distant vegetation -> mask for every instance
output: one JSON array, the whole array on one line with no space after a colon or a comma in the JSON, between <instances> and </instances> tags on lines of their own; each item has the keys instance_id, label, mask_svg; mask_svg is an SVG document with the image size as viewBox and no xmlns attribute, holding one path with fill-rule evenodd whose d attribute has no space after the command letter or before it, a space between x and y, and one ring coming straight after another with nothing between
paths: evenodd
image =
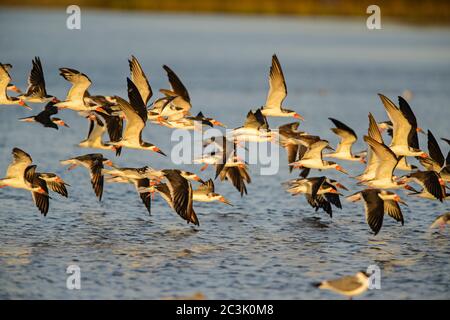
<instances>
[{"instance_id":1,"label":"distant vegetation","mask_svg":"<svg viewBox=\"0 0 450 320\"><path fill-rule=\"evenodd\" d=\"M450 23L450 1L444 0L318 0L109 0L44 0L40 1L32 0L0 0L0 5L23 6L37 6L41 7L50 6L66 6L72 4L76 4L83 7L105 8L123 10L141 10L165 12L217 13L242 14L321 16L325 15L344 16L359 16L366 15L366 8L373 3L381 7L382 17L398 18L405 21L423 23Z\"/></svg>"}]
</instances>

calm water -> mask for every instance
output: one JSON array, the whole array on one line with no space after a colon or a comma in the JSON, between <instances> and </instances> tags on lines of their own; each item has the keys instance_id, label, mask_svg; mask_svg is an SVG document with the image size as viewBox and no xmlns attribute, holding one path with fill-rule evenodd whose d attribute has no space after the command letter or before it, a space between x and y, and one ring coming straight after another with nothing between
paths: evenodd
<instances>
[{"instance_id":1,"label":"calm water","mask_svg":"<svg viewBox=\"0 0 450 320\"><path fill-rule=\"evenodd\" d=\"M30 195L24 191L5 189L0 191L0 298L61 298L65 299L116 298L158 298L202 292L209 299L314 299L337 298L334 294L311 288L310 282L355 272L375 263L382 269L382 290L371 290L362 297L370 299L450 298L449 232L431 233L426 230L436 216L450 209L450 205L408 198L403 228L387 217L380 234L375 237L368 232L362 204L344 203L344 210L336 210L332 219L322 212L314 213L302 197L291 197L280 188L280 183L295 176L288 173L284 151L281 170L276 176L260 177L256 166L251 168L253 183L248 186L249 195L243 198L228 184L217 183L217 189L234 203L234 207L217 204L196 204L201 227L197 229L187 225L172 212L159 197L153 204L153 215L149 217L131 185L106 185L103 203L95 200L86 170L65 172L57 160L89 152L74 146L87 134L87 122L68 111L60 114L72 127L57 131L17 122L17 118L34 113L3 106L0 111L0 171L4 173L10 160L10 150L17 145L29 152L41 169L60 173L71 186L69 200L54 195L49 215L43 219L32 205ZM292 106L307 119L302 128L336 143L327 117L335 117L352 126L361 138L367 129L367 113L372 112L378 120L387 118L376 94L381 91L393 99L407 89L414 93L412 106L422 127L432 129L436 136L449 138L450 29L399 26L385 22L381 31L367 31L364 19L354 21L210 16L126 14L82 11L82 30L72 31L65 28L66 11L5 10L0 10L0 61L14 64L11 75L15 84L24 88L32 57L40 56L44 66L48 91L62 98L69 86L57 73L58 67L72 67L87 73L93 82L91 93L126 95L127 59L132 53L139 58L155 91L168 85L161 64L168 64L178 73L190 91L195 111L201 110L233 127L240 126L248 109L263 104L266 95L268 70L271 55L276 52L283 66L289 92L286 105ZM119 159L108 153L119 165L136 166L173 167L165 157L127 149ZM165 150L170 150L170 129L149 126L144 136ZM66 266L76 264L81 267L82 291L66 290ZM329 173L352 189L358 190L351 179L341 174ZM342 163L354 175L362 170L361 165ZM274 128L285 121L269 119ZM207 178L214 173L209 169L201 175ZM365 147L359 140L355 151ZM445 154L449 147L441 144Z\"/></svg>"}]
</instances>

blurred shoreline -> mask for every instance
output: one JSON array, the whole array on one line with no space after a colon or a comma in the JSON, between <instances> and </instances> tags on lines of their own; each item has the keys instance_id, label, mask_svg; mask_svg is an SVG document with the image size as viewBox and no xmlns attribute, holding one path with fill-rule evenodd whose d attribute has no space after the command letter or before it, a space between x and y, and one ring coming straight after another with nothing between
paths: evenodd
<instances>
[{"instance_id":1,"label":"blurred shoreline","mask_svg":"<svg viewBox=\"0 0 450 320\"><path fill-rule=\"evenodd\" d=\"M0 6L17 7L32 7L49 8L66 7L74 4L83 7L99 9L172 13L203 13L240 15L303 16L312 16L323 17L327 16L344 17L368 17L366 10L369 5L376 4L381 8L381 19L387 18L397 20L405 23L422 24L439 24L450 25L450 1L442 0L426 0L422 1L414 0L381 0L376 1L372 0L277 0L166 0L132 0L124 1L114 0L110 1L104 0L44 0L40 1L26 0L17 1L13 0L0 0Z\"/></svg>"}]
</instances>

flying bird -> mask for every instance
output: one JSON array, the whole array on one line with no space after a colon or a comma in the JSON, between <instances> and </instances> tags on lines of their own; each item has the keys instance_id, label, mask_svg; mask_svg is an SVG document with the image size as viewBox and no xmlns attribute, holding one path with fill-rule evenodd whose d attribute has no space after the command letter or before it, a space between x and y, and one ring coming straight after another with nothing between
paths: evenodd
<instances>
[{"instance_id":1,"label":"flying bird","mask_svg":"<svg viewBox=\"0 0 450 320\"><path fill-rule=\"evenodd\" d=\"M287 109L282 108L282 104L285 99L287 95L287 89L286 84L281 65L275 53L272 57L272 64L270 68L269 77L269 90L266 101L265 105L261 109L261 111L264 116L282 117L293 117L299 119L304 120L304 118L294 111Z\"/></svg>"},{"instance_id":2,"label":"flying bird","mask_svg":"<svg viewBox=\"0 0 450 320\"><path fill-rule=\"evenodd\" d=\"M404 220L402 212L398 203L407 204L396 194L389 191L378 189L365 189L347 197L347 200L354 202L364 200L366 221L369 226L374 233L374 236L378 234L382 226L385 212L386 213L395 220L404 224Z\"/></svg>"}]
</instances>

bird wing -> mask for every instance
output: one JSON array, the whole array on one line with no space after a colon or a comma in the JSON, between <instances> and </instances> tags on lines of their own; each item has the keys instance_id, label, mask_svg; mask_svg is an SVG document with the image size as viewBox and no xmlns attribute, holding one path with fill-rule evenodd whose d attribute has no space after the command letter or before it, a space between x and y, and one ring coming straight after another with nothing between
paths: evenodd
<instances>
[{"instance_id":1,"label":"bird wing","mask_svg":"<svg viewBox=\"0 0 450 320\"><path fill-rule=\"evenodd\" d=\"M97 159L93 161L92 162L90 168L90 173L91 183L94 191L99 200L100 201L101 201L103 192L104 181L104 177L102 173L103 168L104 168L102 159Z\"/></svg>"},{"instance_id":2,"label":"bird wing","mask_svg":"<svg viewBox=\"0 0 450 320\"><path fill-rule=\"evenodd\" d=\"M123 139L130 141L134 141L140 144L142 130L143 130L146 124L133 107L133 106L123 99L117 96L115 98L119 107L124 113L126 117L126 124L123 133Z\"/></svg>"},{"instance_id":3,"label":"bird wing","mask_svg":"<svg viewBox=\"0 0 450 320\"><path fill-rule=\"evenodd\" d=\"M26 168L32 164L32 159L30 155L22 150L18 148L14 148L12 151L13 159L12 163L9 165L7 171L6 176L10 178L23 178Z\"/></svg>"},{"instance_id":4,"label":"bird wing","mask_svg":"<svg viewBox=\"0 0 450 320\"><path fill-rule=\"evenodd\" d=\"M331 288L340 292L350 292L354 291L358 289L363 285L356 277L352 276L346 276L341 278L333 280L329 280L325 282L327 286L331 289Z\"/></svg>"},{"instance_id":5,"label":"bird wing","mask_svg":"<svg viewBox=\"0 0 450 320\"><path fill-rule=\"evenodd\" d=\"M322 152L324 148L328 146L328 141L324 140L319 140L319 141L312 144L311 145L307 150L303 156L302 159L314 159L319 158L317 159L322 159Z\"/></svg>"},{"instance_id":6,"label":"bird wing","mask_svg":"<svg viewBox=\"0 0 450 320\"><path fill-rule=\"evenodd\" d=\"M29 75L28 80L28 86L26 96L31 97L46 97L47 95L43 70L39 56L35 58L32 62L32 69Z\"/></svg>"},{"instance_id":7,"label":"bird wing","mask_svg":"<svg viewBox=\"0 0 450 320\"><path fill-rule=\"evenodd\" d=\"M185 100L190 103L190 99L188 91L179 78L167 65L163 65L164 70L167 72L168 79L172 89L175 94L181 96Z\"/></svg>"},{"instance_id":8,"label":"bird wing","mask_svg":"<svg viewBox=\"0 0 450 320\"><path fill-rule=\"evenodd\" d=\"M11 80L10 76L6 68L5 69L5 65L0 64L0 100L7 100L7 88Z\"/></svg>"},{"instance_id":9,"label":"bird wing","mask_svg":"<svg viewBox=\"0 0 450 320\"><path fill-rule=\"evenodd\" d=\"M418 172L411 173L410 176L412 178L424 188L429 193L439 200L442 201L445 196L445 191L442 187L440 183L440 177L438 173L434 171L422 171L424 172L416 171Z\"/></svg>"},{"instance_id":10,"label":"bird wing","mask_svg":"<svg viewBox=\"0 0 450 320\"><path fill-rule=\"evenodd\" d=\"M288 164L295 162L298 152L299 145L293 144L287 144L286 146L285 144L286 153L287 151ZM289 166L289 171L292 172L293 168L293 166Z\"/></svg>"},{"instance_id":11,"label":"bird wing","mask_svg":"<svg viewBox=\"0 0 450 320\"><path fill-rule=\"evenodd\" d=\"M131 60L128 60L130 69L131 79L138 89L142 99L146 106L148 102L153 95L151 87L143 70L140 64L135 56L131 56Z\"/></svg>"},{"instance_id":12,"label":"bird wing","mask_svg":"<svg viewBox=\"0 0 450 320\"><path fill-rule=\"evenodd\" d=\"M143 203L147 209L149 214L151 215L151 193L149 192L145 192L141 193L138 191L140 197ZM146 188L150 187L150 180L146 178L143 179L135 180L134 184L135 184L136 189L138 190L142 188Z\"/></svg>"},{"instance_id":13,"label":"bird wing","mask_svg":"<svg viewBox=\"0 0 450 320\"><path fill-rule=\"evenodd\" d=\"M181 176L179 172L175 170L165 170L165 176L167 180L167 186L169 189L171 197L174 210L185 220L189 222L193 222L194 224L198 225L198 220L192 208L192 187L187 179Z\"/></svg>"},{"instance_id":14,"label":"bird wing","mask_svg":"<svg viewBox=\"0 0 450 320\"><path fill-rule=\"evenodd\" d=\"M67 198L68 196L68 192L65 184L63 183L56 182L52 181L46 181L49 188L53 191L61 195L62 196Z\"/></svg>"},{"instance_id":15,"label":"bird wing","mask_svg":"<svg viewBox=\"0 0 450 320\"><path fill-rule=\"evenodd\" d=\"M33 200L36 206L45 217L48 213L49 207L49 199L47 183L43 179L39 178L39 175L35 171L37 166L33 165L28 167L25 171L25 180L29 182L33 188L40 187L46 193L44 194L36 192L31 192Z\"/></svg>"},{"instance_id":16,"label":"bird wing","mask_svg":"<svg viewBox=\"0 0 450 320\"><path fill-rule=\"evenodd\" d=\"M394 153L386 145L382 144L367 136L364 136L364 140L366 141L373 152L377 156L377 160L376 179L392 179L393 172L398 163L398 159Z\"/></svg>"},{"instance_id":17,"label":"bird wing","mask_svg":"<svg viewBox=\"0 0 450 320\"><path fill-rule=\"evenodd\" d=\"M66 100L77 101L83 101L84 95L85 97L86 90L90 87L91 83L90 79L84 74L74 69L68 68L60 68L60 75L65 79L73 84L69 91L67 95Z\"/></svg>"},{"instance_id":18,"label":"bird wing","mask_svg":"<svg viewBox=\"0 0 450 320\"><path fill-rule=\"evenodd\" d=\"M394 104L394 103L385 96L381 94L379 94L381 100L390 119L393 124L393 138L390 146L400 145L401 146L408 146L408 137L412 126L404 115Z\"/></svg>"},{"instance_id":19,"label":"bird wing","mask_svg":"<svg viewBox=\"0 0 450 320\"><path fill-rule=\"evenodd\" d=\"M200 184L196 191L207 194L209 193L213 193L215 190L214 183L212 179L207 180L204 184Z\"/></svg>"},{"instance_id":20,"label":"bird wing","mask_svg":"<svg viewBox=\"0 0 450 320\"><path fill-rule=\"evenodd\" d=\"M378 195L381 190L375 189L366 189L361 192L364 200L365 208L366 221L376 236L382 227L384 215L384 202Z\"/></svg>"},{"instance_id":21,"label":"bird wing","mask_svg":"<svg viewBox=\"0 0 450 320\"><path fill-rule=\"evenodd\" d=\"M376 121L372 114L370 112L369 115L369 121L368 136L380 143L384 144L381 134ZM375 172L379 162L378 157L374 153L370 147L369 147L367 151L367 163L366 167L364 171L364 175L370 172Z\"/></svg>"},{"instance_id":22,"label":"bird wing","mask_svg":"<svg viewBox=\"0 0 450 320\"><path fill-rule=\"evenodd\" d=\"M390 200L385 200L384 203L384 212L388 214L391 217L402 224L403 225L404 224L404 220L402 212L399 205L396 201Z\"/></svg>"},{"instance_id":23,"label":"bird wing","mask_svg":"<svg viewBox=\"0 0 450 320\"><path fill-rule=\"evenodd\" d=\"M272 55L272 64L270 68L269 77L269 90L268 94L264 108L269 109L281 109L282 102L283 102L287 95L287 89L284 76L282 70L280 63L276 55Z\"/></svg>"},{"instance_id":24,"label":"bird wing","mask_svg":"<svg viewBox=\"0 0 450 320\"><path fill-rule=\"evenodd\" d=\"M443 155L438 143L434 136L430 130L428 130L428 146L429 154L432 160L436 162L441 168L445 165L445 160L444 155Z\"/></svg>"},{"instance_id":25,"label":"bird wing","mask_svg":"<svg viewBox=\"0 0 450 320\"><path fill-rule=\"evenodd\" d=\"M248 128L259 129L260 125L261 125L253 112L250 110L247 115L246 119L243 126L246 128Z\"/></svg>"},{"instance_id":26,"label":"bird wing","mask_svg":"<svg viewBox=\"0 0 450 320\"><path fill-rule=\"evenodd\" d=\"M337 127L331 129L333 132L341 138L340 142L336 149L336 153L338 153L347 154L351 156L351 151L352 145L356 142L357 138L357 136L353 129L352 129L343 123L335 119L331 118L329 118L334 124Z\"/></svg>"},{"instance_id":27,"label":"bird wing","mask_svg":"<svg viewBox=\"0 0 450 320\"><path fill-rule=\"evenodd\" d=\"M254 114L259 124L259 129L269 130L269 127L268 122L266 117L262 114L261 109L257 109Z\"/></svg>"},{"instance_id":28,"label":"bird wing","mask_svg":"<svg viewBox=\"0 0 450 320\"><path fill-rule=\"evenodd\" d=\"M399 108L400 110L411 126L411 128L408 135L408 145L413 148L415 149L419 149L419 144L417 130L417 120L409 104L403 97L399 96L398 98L399 104Z\"/></svg>"}]
</instances>

